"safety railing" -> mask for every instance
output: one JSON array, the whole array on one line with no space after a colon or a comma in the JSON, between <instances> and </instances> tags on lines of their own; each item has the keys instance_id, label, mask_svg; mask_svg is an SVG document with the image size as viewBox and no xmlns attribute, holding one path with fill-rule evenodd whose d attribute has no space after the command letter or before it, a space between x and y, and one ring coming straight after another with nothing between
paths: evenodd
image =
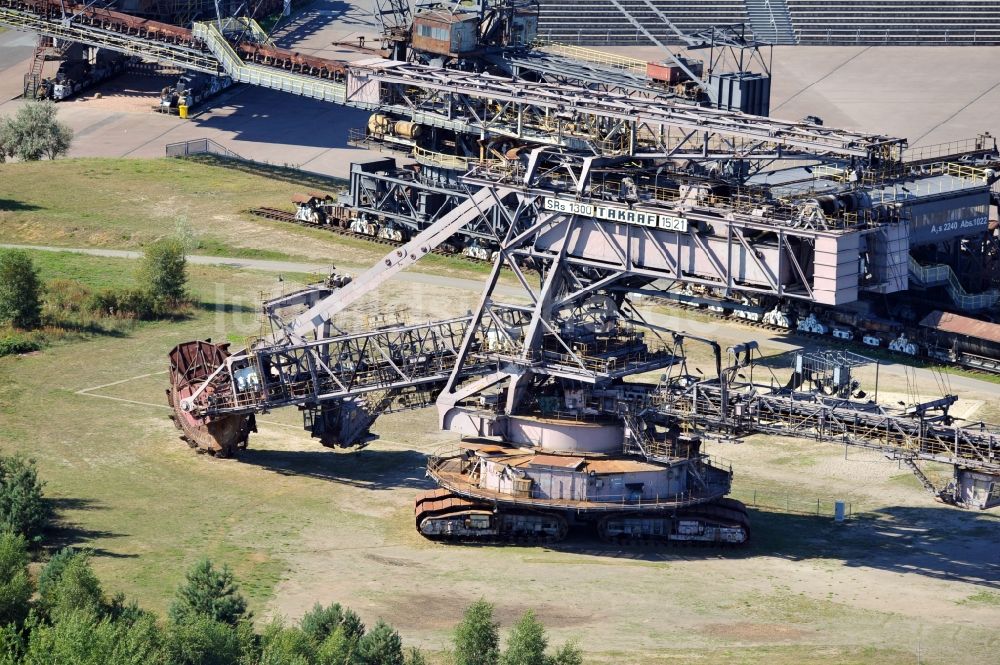
<instances>
[{"instance_id":1,"label":"safety railing","mask_svg":"<svg viewBox=\"0 0 1000 665\"><path fill-rule=\"evenodd\" d=\"M501 169L510 162L504 159L481 159L473 157L466 157L446 154L429 150L415 145L411 154L418 163L459 171L467 172L475 166L484 165Z\"/></svg>"},{"instance_id":2,"label":"safety railing","mask_svg":"<svg viewBox=\"0 0 1000 665\"><path fill-rule=\"evenodd\" d=\"M228 75L235 81L254 85L310 98L344 104L346 97L346 86L341 83L278 70L274 68L244 62L214 23L195 23L192 27L192 33L196 38L201 39L220 62Z\"/></svg>"},{"instance_id":3,"label":"safety railing","mask_svg":"<svg viewBox=\"0 0 1000 665\"><path fill-rule=\"evenodd\" d=\"M474 479L463 466L462 454L456 450L454 453L446 453L430 456L427 463L427 472L440 486L453 491L468 492L473 489L474 495L486 498L502 498L504 502L542 507L585 508L592 511L613 511L626 510L633 511L656 510L693 505L719 498L728 493L730 486L728 482L711 483L701 490L691 490L674 494L644 496L640 493L616 494L602 494L588 498L574 498L554 497L534 485L527 491L500 492L469 485Z\"/></svg>"},{"instance_id":4,"label":"safety railing","mask_svg":"<svg viewBox=\"0 0 1000 665\"><path fill-rule=\"evenodd\" d=\"M968 293L951 267L946 264L922 265L909 255L909 271L923 286L933 286L944 285L954 304L960 309L968 311L986 309L992 306L1000 300L1000 291L993 289L980 293L972 294Z\"/></svg>"},{"instance_id":5,"label":"safety railing","mask_svg":"<svg viewBox=\"0 0 1000 665\"><path fill-rule=\"evenodd\" d=\"M539 40L533 45L539 50L573 59L638 73L645 74L647 65L646 61L630 57L563 43Z\"/></svg>"},{"instance_id":6,"label":"safety railing","mask_svg":"<svg viewBox=\"0 0 1000 665\"><path fill-rule=\"evenodd\" d=\"M179 66L210 74L218 74L219 64L215 57L189 47L150 39L146 40L137 39L134 35L124 34L89 26L66 23L54 18L50 19L23 11L0 6L0 24L9 26L64 40L105 48L131 56L140 56L145 59Z\"/></svg>"},{"instance_id":7,"label":"safety railing","mask_svg":"<svg viewBox=\"0 0 1000 665\"><path fill-rule=\"evenodd\" d=\"M979 152L996 150L996 139L987 134L972 138L924 146L917 148L908 148L905 157L906 162L918 162Z\"/></svg>"},{"instance_id":8,"label":"safety railing","mask_svg":"<svg viewBox=\"0 0 1000 665\"><path fill-rule=\"evenodd\" d=\"M168 157L184 157L199 154L210 154L235 159L243 160L244 158L217 142L208 138L201 138L180 142L170 143L165 146L165 155Z\"/></svg>"}]
</instances>

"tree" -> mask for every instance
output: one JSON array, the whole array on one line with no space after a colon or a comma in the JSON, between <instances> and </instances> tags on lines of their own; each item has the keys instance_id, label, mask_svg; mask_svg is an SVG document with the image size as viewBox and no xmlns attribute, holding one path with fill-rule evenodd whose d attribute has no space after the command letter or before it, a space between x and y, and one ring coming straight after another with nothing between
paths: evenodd
<instances>
[{"instance_id":1,"label":"tree","mask_svg":"<svg viewBox=\"0 0 1000 665\"><path fill-rule=\"evenodd\" d=\"M108 607L101 584L90 565L88 552L73 552L69 555L53 559L42 573L46 583L39 585L41 606L53 622L57 622L69 614L76 612L84 612L96 618L104 617ZM56 571L47 571L54 561Z\"/></svg>"},{"instance_id":2,"label":"tree","mask_svg":"<svg viewBox=\"0 0 1000 665\"><path fill-rule=\"evenodd\" d=\"M100 618L85 610L74 610L62 616L55 624L38 623L29 633L25 665L146 665L163 661L163 644L162 635L153 618L147 617L135 623L116 622L107 617Z\"/></svg>"},{"instance_id":3,"label":"tree","mask_svg":"<svg viewBox=\"0 0 1000 665\"><path fill-rule=\"evenodd\" d=\"M12 155L13 151L11 147L11 138L10 125L9 121L0 118L0 164L5 163L8 156Z\"/></svg>"},{"instance_id":4,"label":"tree","mask_svg":"<svg viewBox=\"0 0 1000 665\"><path fill-rule=\"evenodd\" d=\"M454 641L455 645L455 665L494 665L498 662L499 652L499 625L494 618L494 605L482 599L469 606L465 612L462 620L455 629Z\"/></svg>"},{"instance_id":5,"label":"tree","mask_svg":"<svg viewBox=\"0 0 1000 665\"><path fill-rule=\"evenodd\" d=\"M248 622L242 622L235 627L227 623L217 621L206 615L193 614L187 617L181 622L170 623L166 643L167 662L171 665L234 665L255 651L254 645L255 639L252 628Z\"/></svg>"},{"instance_id":6,"label":"tree","mask_svg":"<svg viewBox=\"0 0 1000 665\"><path fill-rule=\"evenodd\" d=\"M420 650L414 647L410 647L406 652L405 665L428 665L426 658Z\"/></svg>"},{"instance_id":7,"label":"tree","mask_svg":"<svg viewBox=\"0 0 1000 665\"><path fill-rule=\"evenodd\" d=\"M533 611L529 609L522 616L512 629L505 652L500 660L501 665L546 665L545 650L547 646L547 639L544 627L537 619Z\"/></svg>"},{"instance_id":8,"label":"tree","mask_svg":"<svg viewBox=\"0 0 1000 665\"><path fill-rule=\"evenodd\" d=\"M23 535L29 540L37 540L49 520L51 512L49 504L45 501L42 490L43 484L38 478L35 461L18 455L12 456L0 456L0 531L9 531Z\"/></svg>"},{"instance_id":9,"label":"tree","mask_svg":"<svg viewBox=\"0 0 1000 665\"><path fill-rule=\"evenodd\" d=\"M37 327L41 320L41 303L40 298L43 288L37 271L28 253L18 250L0 251L0 322L8 322L15 327L29 329Z\"/></svg>"},{"instance_id":10,"label":"tree","mask_svg":"<svg viewBox=\"0 0 1000 665\"><path fill-rule=\"evenodd\" d=\"M150 293L158 300L177 303L186 297L185 287L187 279L185 250L182 242L175 238L167 238L156 241L146 248L139 276Z\"/></svg>"},{"instance_id":11,"label":"tree","mask_svg":"<svg viewBox=\"0 0 1000 665\"><path fill-rule=\"evenodd\" d=\"M343 617L343 609L338 602L325 607L316 602L311 610L302 617L299 624L301 630L317 644L321 643L328 637L341 625Z\"/></svg>"},{"instance_id":12,"label":"tree","mask_svg":"<svg viewBox=\"0 0 1000 665\"><path fill-rule=\"evenodd\" d=\"M567 642L559 648L551 659L551 665L583 665L583 654L579 647L573 642Z\"/></svg>"},{"instance_id":13,"label":"tree","mask_svg":"<svg viewBox=\"0 0 1000 665\"><path fill-rule=\"evenodd\" d=\"M18 627L13 624L8 624L0 627L0 665L21 665L23 661L24 650L25 646L22 634Z\"/></svg>"},{"instance_id":14,"label":"tree","mask_svg":"<svg viewBox=\"0 0 1000 665\"><path fill-rule=\"evenodd\" d=\"M384 621L379 619L375 626L358 642L357 651L357 660L360 665L405 665L401 638L397 631Z\"/></svg>"},{"instance_id":15,"label":"tree","mask_svg":"<svg viewBox=\"0 0 1000 665\"><path fill-rule=\"evenodd\" d=\"M357 646L357 640L353 640L347 636L342 624L336 628L333 632L324 639L317 649L317 665L350 665L355 662L354 657Z\"/></svg>"},{"instance_id":16,"label":"tree","mask_svg":"<svg viewBox=\"0 0 1000 665\"><path fill-rule=\"evenodd\" d=\"M316 660L316 645L304 631L298 628L285 626L279 621L274 621L265 628L261 637L261 653L258 665L310 665Z\"/></svg>"},{"instance_id":17,"label":"tree","mask_svg":"<svg viewBox=\"0 0 1000 665\"><path fill-rule=\"evenodd\" d=\"M203 558L187 573L186 582L178 588L175 599L169 610L170 617L179 624L194 615L203 616L231 625L236 625L241 619L248 618L246 600L240 593L231 571L226 565L220 570L215 569L209 560Z\"/></svg>"},{"instance_id":18,"label":"tree","mask_svg":"<svg viewBox=\"0 0 1000 665\"><path fill-rule=\"evenodd\" d=\"M329 637L339 628L348 642L355 643L365 635L365 626L358 615L348 608L343 608L338 602L325 607L316 602L311 610L304 615L300 621L300 629L317 644L324 642Z\"/></svg>"},{"instance_id":19,"label":"tree","mask_svg":"<svg viewBox=\"0 0 1000 665\"><path fill-rule=\"evenodd\" d=\"M50 559L42 569L38 578L38 588L40 596L43 598L49 596L61 577L65 568L68 564L78 553L73 547L65 547L56 552Z\"/></svg>"},{"instance_id":20,"label":"tree","mask_svg":"<svg viewBox=\"0 0 1000 665\"><path fill-rule=\"evenodd\" d=\"M29 604L33 591L33 585L28 570L29 559L26 540L23 535L6 532L0 534L0 626L11 624L20 625L28 615Z\"/></svg>"},{"instance_id":21,"label":"tree","mask_svg":"<svg viewBox=\"0 0 1000 665\"><path fill-rule=\"evenodd\" d=\"M8 156L14 156L23 161L35 161L45 157L52 159L68 153L73 137L73 131L65 124L56 119L56 105L49 101L27 103L20 108L14 117L6 121L4 129L4 150Z\"/></svg>"}]
</instances>

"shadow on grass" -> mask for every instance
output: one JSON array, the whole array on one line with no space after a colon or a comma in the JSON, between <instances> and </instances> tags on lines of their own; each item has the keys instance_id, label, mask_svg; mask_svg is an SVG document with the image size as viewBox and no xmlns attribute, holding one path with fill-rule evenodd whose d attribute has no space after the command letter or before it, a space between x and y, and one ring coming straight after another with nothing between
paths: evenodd
<instances>
[{"instance_id":1,"label":"shadow on grass","mask_svg":"<svg viewBox=\"0 0 1000 665\"><path fill-rule=\"evenodd\" d=\"M65 333L72 333L84 335L94 335L117 338L126 338L130 336L132 331L129 329L118 329L114 327L105 326L96 321L86 321L86 322L67 320L53 320L45 322L47 325L57 329Z\"/></svg>"},{"instance_id":2,"label":"shadow on grass","mask_svg":"<svg viewBox=\"0 0 1000 665\"><path fill-rule=\"evenodd\" d=\"M112 558L137 558L138 554L126 554L109 550L95 545L100 539L120 537L126 534L104 530L90 529L65 519L64 514L68 511L80 511L105 510L104 506L90 499L69 498L48 499L54 516L52 523L45 533L44 541L46 550L54 552L66 547L90 551L96 556Z\"/></svg>"},{"instance_id":3,"label":"shadow on grass","mask_svg":"<svg viewBox=\"0 0 1000 665\"><path fill-rule=\"evenodd\" d=\"M374 489L413 488L421 490L434 488L434 484L425 477L426 456L419 452L407 450L364 450L349 452L336 452L332 450L299 451L258 450L250 448L240 454L239 459L241 463L256 465L282 475L309 477L361 488Z\"/></svg>"},{"instance_id":4,"label":"shadow on grass","mask_svg":"<svg viewBox=\"0 0 1000 665\"><path fill-rule=\"evenodd\" d=\"M7 212L37 211L43 209L39 206L11 199L0 198L0 211Z\"/></svg>"},{"instance_id":5,"label":"shadow on grass","mask_svg":"<svg viewBox=\"0 0 1000 665\"><path fill-rule=\"evenodd\" d=\"M837 523L829 516L804 515L749 509L752 534L751 544L744 548L682 547L650 545L626 546L605 544L586 532L572 532L568 539L549 548L554 550L599 556L654 561L677 559L743 559L761 556L776 557L796 561L819 559L842 562L846 566L878 569L901 574L912 574L1000 589L1000 566L996 553L1000 548L1000 517L989 513L977 513L940 506L893 506Z\"/></svg>"},{"instance_id":6,"label":"shadow on grass","mask_svg":"<svg viewBox=\"0 0 1000 665\"><path fill-rule=\"evenodd\" d=\"M190 304L194 309L205 312L242 313L258 313L260 308L249 305L234 303L222 303L202 301L195 301Z\"/></svg>"},{"instance_id":7,"label":"shadow on grass","mask_svg":"<svg viewBox=\"0 0 1000 665\"><path fill-rule=\"evenodd\" d=\"M190 156L186 158L203 164L222 167L252 175L262 176L274 180L300 186L304 189L332 190L341 189L348 184L347 180L319 174L305 172L291 167L269 164L243 159L231 158L206 154Z\"/></svg>"}]
</instances>

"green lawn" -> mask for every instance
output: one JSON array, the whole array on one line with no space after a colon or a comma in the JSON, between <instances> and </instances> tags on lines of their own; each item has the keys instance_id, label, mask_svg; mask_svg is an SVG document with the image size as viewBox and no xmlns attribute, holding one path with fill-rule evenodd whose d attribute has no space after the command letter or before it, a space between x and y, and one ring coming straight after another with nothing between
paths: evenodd
<instances>
[{"instance_id":1,"label":"green lawn","mask_svg":"<svg viewBox=\"0 0 1000 665\"><path fill-rule=\"evenodd\" d=\"M165 407L166 354L177 343L201 337L238 342L259 330L257 306L261 293L291 287L295 277L218 267L191 266L189 288L196 305L180 320L142 323L120 330L82 334L32 354L0 359L0 452L24 452L36 458L61 522L50 543L93 548L95 566L108 591L123 591L149 609L163 611L188 566L203 556L234 567L259 619L283 613L297 616L314 602L342 602L358 610L369 624L383 616L399 627L406 641L428 648L438 663L463 604L484 596L497 602L506 628L527 607L537 609L556 643L578 637L594 663L900 664L915 662L915 644L922 644L921 662L953 663L954 643L961 643L963 656L982 663L995 655L998 619L989 563L996 550L997 518L989 513L962 512L937 505L886 460L849 461L843 449L815 442L756 437L738 444L706 443L706 451L732 459L738 497L753 501L754 544L742 552L689 549L621 551L578 541L563 547L451 547L426 542L413 529L412 496L425 487L424 454L454 443L455 435L440 433L434 409L385 415L375 426L381 438L362 452L325 450L301 430L301 416L294 408L259 415L260 430L242 460L216 460L195 454L179 440ZM251 218L240 211L260 204L283 208L296 185L195 160L94 160L0 165L0 242L135 249L182 226L195 234L205 254L309 258L366 266L385 247ZM74 278L94 288L132 286L137 262L65 253L30 252L44 279ZM382 308L412 303L419 318L461 313L476 294L397 281L378 302ZM825 514L831 498L849 500L867 515L843 526L809 512L818 497ZM433 256L423 269L476 278L480 269Z\"/></svg>"}]
</instances>

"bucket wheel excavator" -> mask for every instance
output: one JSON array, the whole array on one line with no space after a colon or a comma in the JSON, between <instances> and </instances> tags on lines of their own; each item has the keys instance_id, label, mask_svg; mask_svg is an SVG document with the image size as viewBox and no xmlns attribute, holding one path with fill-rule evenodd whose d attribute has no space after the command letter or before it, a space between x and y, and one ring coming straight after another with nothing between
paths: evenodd
<instances>
[{"instance_id":1,"label":"bucket wheel excavator","mask_svg":"<svg viewBox=\"0 0 1000 665\"><path fill-rule=\"evenodd\" d=\"M227 346L197 340L171 350L169 400L185 439L199 450L222 456L237 454L254 428L254 413L294 404L304 411L306 427L326 445L353 445L361 433L345 423L370 424L378 414L365 411L375 395L383 411L437 402L443 428L464 436L457 451L431 456L427 473L440 488L418 496L415 506L417 531L428 538L449 541L551 542L563 539L571 527L584 527L611 541L668 541L738 545L749 541L749 522L741 503L727 499L732 471L707 457L696 438L683 436L679 422L658 413L651 397L658 384L638 381L636 376L681 365L681 336L642 322L626 293L646 282L625 271L599 270L575 264L553 241L585 221L576 215L544 210L542 197L489 180L477 182L467 201L352 282L313 286L263 304L273 334L232 355ZM466 317L352 333L338 330L332 321L336 315L444 241L471 220L486 221L504 219L503 240L477 311ZM524 287L523 304L500 302L496 287L505 268ZM535 276L522 268L529 260L540 271Z\"/></svg>"}]
</instances>

